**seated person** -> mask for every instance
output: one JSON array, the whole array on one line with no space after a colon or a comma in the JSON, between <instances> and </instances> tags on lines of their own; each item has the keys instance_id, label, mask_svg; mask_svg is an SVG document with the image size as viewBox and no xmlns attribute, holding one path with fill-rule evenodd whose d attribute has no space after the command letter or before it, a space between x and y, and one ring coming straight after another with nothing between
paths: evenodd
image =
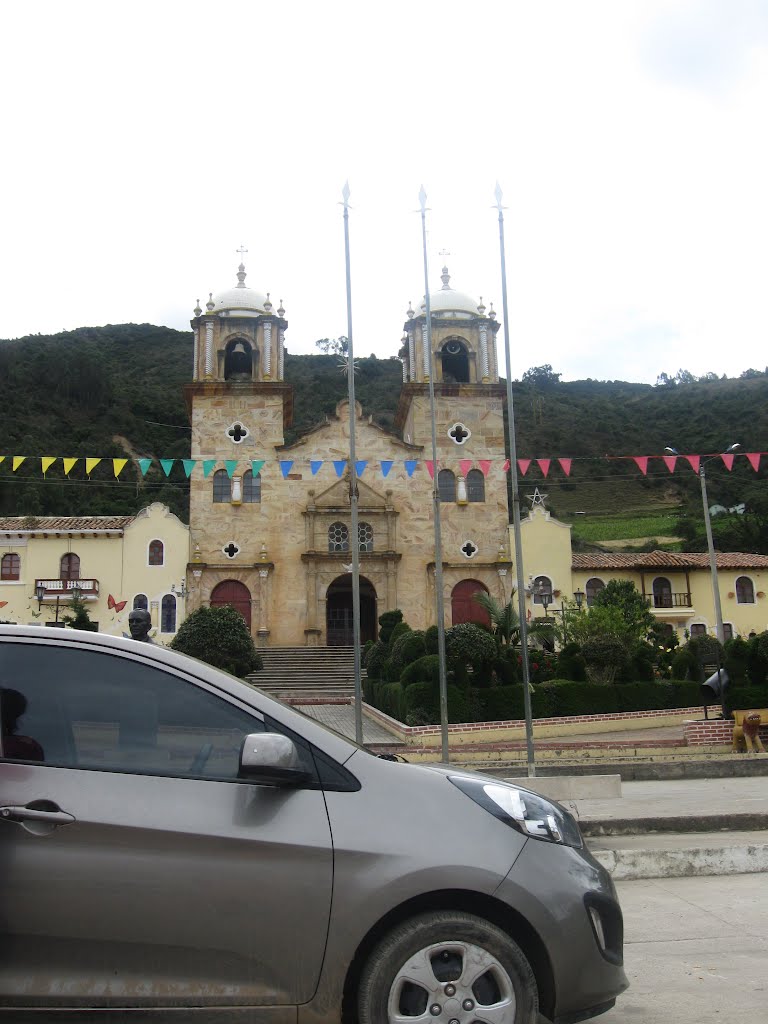
<instances>
[{"instance_id":1,"label":"seated person","mask_svg":"<svg viewBox=\"0 0 768 1024\"><path fill-rule=\"evenodd\" d=\"M25 713L27 706L27 701L23 694L16 690L2 687L0 691L0 721L2 725L2 755L7 758L44 762L44 754L43 749L37 741L30 737L16 734L18 719Z\"/></svg>"}]
</instances>

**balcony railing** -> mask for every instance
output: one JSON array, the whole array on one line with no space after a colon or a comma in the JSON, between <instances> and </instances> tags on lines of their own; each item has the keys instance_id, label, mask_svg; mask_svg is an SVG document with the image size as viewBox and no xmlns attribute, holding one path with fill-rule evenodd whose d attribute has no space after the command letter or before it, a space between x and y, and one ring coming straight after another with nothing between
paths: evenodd
<instances>
[{"instance_id":1,"label":"balcony railing","mask_svg":"<svg viewBox=\"0 0 768 1024\"><path fill-rule=\"evenodd\" d=\"M692 604L690 592L664 592L647 598L648 604L655 609L691 608Z\"/></svg>"},{"instance_id":2,"label":"balcony railing","mask_svg":"<svg viewBox=\"0 0 768 1024\"><path fill-rule=\"evenodd\" d=\"M43 599L44 603L63 598L72 598L74 591L79 590L79 595L82 600L90 601L98 599L99 593L99 581L95 579L64 580L60 579L35 579L35 590L41 586L46 590Z\"/></svg>"}]
</instances>

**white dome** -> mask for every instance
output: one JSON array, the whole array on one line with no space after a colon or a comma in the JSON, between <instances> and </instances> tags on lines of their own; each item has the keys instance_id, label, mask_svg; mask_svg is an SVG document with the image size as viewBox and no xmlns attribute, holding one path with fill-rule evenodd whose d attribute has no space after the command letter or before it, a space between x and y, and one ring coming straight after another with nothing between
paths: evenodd
<instances>
[{"instance_id":1,"label":"white dome","mask_svg":"<svg viewBox=\"0 0 768 1024\"><path fill-rule=\"evenodd\" d=\"M244 282L246 275L244 267L241 263L237 275L239 284L217 294L212 298L213 306L210 312L218 312L229 310L263 313L269 312L272 308L268 295L246 286Z\"/></svg>"},{"instance_id":2,"label":"white dome","mask_svg":"<svg viewBox=\"0 0 768 1024\"><path fill-rule=\"evenodd\" d=\"M479 316L479 304L478 300L466 293L451 288L449 284L450 276L445 266L442 273L443 288L430 294L430 304L432 313L447 312L452 311ZM424 301L421 308L425 309Z\"/></svg>"}]
</instances>

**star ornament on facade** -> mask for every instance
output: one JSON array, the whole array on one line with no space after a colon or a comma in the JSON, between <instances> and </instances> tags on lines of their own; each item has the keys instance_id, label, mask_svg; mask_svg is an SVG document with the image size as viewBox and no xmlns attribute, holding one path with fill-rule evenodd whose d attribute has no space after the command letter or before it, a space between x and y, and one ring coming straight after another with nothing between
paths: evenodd
<instances>
[{"instance_id":1,"label":"star ornament on facade","mask_svg":"<svg viewBox=\"0 0 768 1024\"><path fill-rule=\"evenodd\" d=\"M544 507L546 499L548 498L548 494L541 494L537 486L532 494L526 495L527 498L531 503L532 508L538 505Z\"/></svg>"}]
</instances>

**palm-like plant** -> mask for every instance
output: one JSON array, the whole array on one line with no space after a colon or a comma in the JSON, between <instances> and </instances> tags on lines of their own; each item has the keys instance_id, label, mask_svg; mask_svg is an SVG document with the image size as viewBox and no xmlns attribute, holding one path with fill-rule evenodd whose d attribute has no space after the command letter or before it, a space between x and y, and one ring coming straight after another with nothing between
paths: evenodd
<instances>
[{"instance_id":1,"label":"palm-like plant","mask_svg":"<svg viewBox=\"0 0 768 1024\"><path fill-rule=\"evenodd\" d=\"M473 594L473 600L488 612L493 626L493 632L500 649L519 646L520 640L520 625L519 616L514 606L513 600L515 593L513 589L512 599L503 606L487 593L480 591ZM538 635L551 638L552 632L552 623L534 622L529 624L528 631L529 635Z\"/></svg>"}]
</instances>

